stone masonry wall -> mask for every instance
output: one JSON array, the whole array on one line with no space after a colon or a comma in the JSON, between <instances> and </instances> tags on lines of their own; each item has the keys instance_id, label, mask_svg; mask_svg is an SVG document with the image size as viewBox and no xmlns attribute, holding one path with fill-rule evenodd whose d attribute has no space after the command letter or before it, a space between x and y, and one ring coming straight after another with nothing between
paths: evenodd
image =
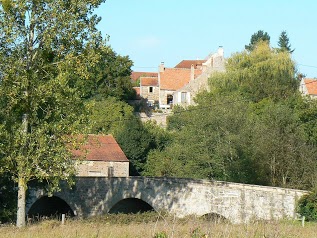
<instances>
[{"instance_id":1,"label":"stone masonry wall","mask_svg":"<svg viewBox=\"0 0 317 238\"><path fill-rule=\"evenodd\" d=\"M248 222L254 220L269 220L287 218L296 218L295 209L297 200L308 191L252 185L214 181L168 178L156 178L140 177L118 178L78 178L75 187L71 190L64 186L61 192L54 194L66 201L78 216L85 217L107 213L115 204L124 199L129 198L135 198L140 199L152 206L156 211L165 210L179 217L193 214L199 216L212 213L216 213L228 219L234 223L239 223ZM33 190L28 205L27 210L39 198L45 194L40 190Z\"/></svg>"},{"instance_id":2,"label":"stone masonry wall","mask_svg":"<svg viewBox=\"0 0 317 238\"><path fill-rule=\"evenodd\" d=\"M128 177L129 175L129 162L118 162L98 161L83 161L82 163L77 166L78 173L77 176L84 176L82 177L89 176L95 177L97 176L104 177L108 177L109 167L113 167L113 172L112 176L115 177Z\"/></svg>"}]
</instances>

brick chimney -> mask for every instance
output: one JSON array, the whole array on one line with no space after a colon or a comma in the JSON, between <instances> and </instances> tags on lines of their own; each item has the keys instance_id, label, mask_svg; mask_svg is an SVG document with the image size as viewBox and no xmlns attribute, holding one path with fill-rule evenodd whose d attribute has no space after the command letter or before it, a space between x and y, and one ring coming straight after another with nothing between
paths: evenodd
<instances>
[{"instance_id":1,"label":"brick chimney","mask_svg":"<svg viewBox=\"0 0 317 238\"><path fill-rule=\"evenodd\" d=\"M191 66L191 72L190 79L191 81L194 80L194 75L195 71L193 63Z\"/></svg>"}]
</instances>

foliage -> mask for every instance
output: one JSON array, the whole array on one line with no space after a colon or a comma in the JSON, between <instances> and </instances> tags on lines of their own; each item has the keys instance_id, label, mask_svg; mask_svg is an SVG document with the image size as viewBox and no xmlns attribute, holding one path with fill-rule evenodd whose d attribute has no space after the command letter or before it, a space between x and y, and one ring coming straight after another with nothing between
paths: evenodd
<instances>
[{"instance_id":1,"label":"foliage","mask_svg":"<svg viewBox=\"0 0 317 238\"><path fill-rule=\"evenodd\" d=\"M160 232L158 232L154 234L154 238L168 238L168 236L166 232L164 231Z\"/></svg>"},{"instance_id":2,"label":"foliage","mask_svg":"<svg viewBox=\"0 0 317 238\"><path fill-rule=\"evenodd\" d=\"M75 83L77 87L81 89L83 99L84 98L89 99L93 98L99 100L105 99L110 96L111 97L115 97L120 100L127 100L135 97L135 92L132 83L130 79L132 63L128 56L122 56L118 55L114 50L107 45L103 44L98 47L98 52L99 59L93 67L90 67L87 76L89 80L85 78L77 79Z\"/></svg>"},{"instance_id":3,"label":"foliage","mask_svg":"<svg viewBox=\"0 0 317 238\"><path fill-rule=\"evenodd\" d=\"M253 157L259 168L259 171L263 171L262 181L267 178L265 184L269 185L285 187L310 188L314 185L314 178L316 175L316 152L315 147L307 142L305 131L299 126L301 122L297 114L288 101L282 101L274 103L268 100L264 100L259 103L255 104L254 118L255 126L253 130L252 151L251 157Z\"/></svg>"},{"instance_id":4,"label":"foliage","mask_svg":"<svg viewBox=\"0 0 317 238\"><path fill-rule=\"evenodd\" d=\"M270 43L270 37L268 33L263 31L264 30L259 30L258 32L254 33L251 37L249 45L245 45L245 49L249 51L253 51L256 47L257 44L261 42L264 42L269 45Z\"/></svg>"},{"instance_id":5,"label":"foliage","mask_svg":"<svg viewBox=\"0 0 317 238\"><path fill-rule=\"evenodd\" d=\"M124 121L123 128L115 133L115 137L119 144L122 149L130 161L130 175L139 175L143 172L147 157L151 150L162 150L168 142L169 138L168 133L158 126L150 122L143 124L137 117Z\"/></svg>"},{"instance_id":6,"label":"foliage","mask_svg":"<svg viewBox=\"0 0 317 238\"><path fill-rule=\"evenodd\" d=\"M16 209L17 197L17 193L14 187L15 186L14 182L10 179L10 176L7 172L6 174L2 174L0 177L0 224L3 223L14 222L14 221L16 217Z\"/></svg>"},{"instance_id":7,"label":"foliage","mask_svg":"<svg viewBox=\"0 0 317 238\"><path fill-rule=\"evenodd\" d=\"M102 133L105 134L114 134L123 128L125 121L132 120L135 118L133 112L133 108L126 103L117 99L113 97L109 97L101 100L92 100L88 103L92 104L91 106L91 113L89 117L90 122L91 126L91 133L96 134Z\"/></svg>"},{"instance_id":8,"label":"foliage","mask_svg":"<svg viewBox=\"0 0 317 238\"><path fill-rule=\"evenodd\" d=\"M174 114L168 119L168 129L172 131L173 140L161 151L153 151L149 154L145 170L145 175L162 176L170 176L213 179L256 184L307 189L315 186L317 166L316 135L315 130L317 110L315 103L301 97L297 89L298 83L295 78L295 66L288 53L276 51L264 43L259 43L253 51L238 53L228 59L227 71L223 73L213 74L210 80L210 91L200 93L196 99L197 105L186 108L174 107Z\"/></svg>"},{"instance_id":9,"label":"foliage","mask_svg":"<svg viewBox=\"0 0 317 238\"><path fill-rule=\"evenodd\" d=\"M287 35L287 32L286 31L282 31L280 36L279 37L278 46L280 47L279 50L281 51L285 51L291 53L295 52L294 51L294 49L291 49L291 44L289 43L289 39Z\"/></svg>"},{"instance_id":10,"label":"foliage","mask_svg":"<svg viewBox=\"0 0 317 238\"><path fill-rule=\"evenodd\" d=\"M305 216L305 219L308 221L317 221L317 192L316 190L308 194L302 196L298 202L297 208L297 212L302 216Z\"/></svg>"},{"instance_id":11,"label":"foliage","mask_svg":"<svg viewBox=\"0 0 317 238\"><path fill-rule=\"evenodd\" d=\"M77 1L73 2L61 0L51 1L10 0L1 2L0 11L0 60L6 64L0 64L0 102L1 114L0 135L1 139L0 154L4 170L10 171L14 179L18 184L18 207L17 226L25 226L25 194L29 181L34 179L47 182L50 190L57 189L60 178L68 181L75 172L74 161L70 159L70 152L66 146L73 137L65 136L78 132L81 124L85 121L85 107L75 83L77 79L89 78L89 71L100 59L97 48L104 43L96 27L100 19L93 14L94 9L101 4L104 0Z\"/></svg>"},{"instance_id":12,"label":"foliage","mask_svg":"<svg viewBox=\"0 0 317 238\"><path fill-rule=\"evenodd\" d=\"M235 53L229 60L226 68L227 72L213 76L212 79L211 90L215 93L226 94L235 92L249 100L256 102L268 97L276 101L276 100L288 98L296 93L298 88L298 81L295 80L295 65L288 53L282 52L277 52L266 44L262 42L258 44L254 50L250 52Z\"/></svg>"}]
</instances>

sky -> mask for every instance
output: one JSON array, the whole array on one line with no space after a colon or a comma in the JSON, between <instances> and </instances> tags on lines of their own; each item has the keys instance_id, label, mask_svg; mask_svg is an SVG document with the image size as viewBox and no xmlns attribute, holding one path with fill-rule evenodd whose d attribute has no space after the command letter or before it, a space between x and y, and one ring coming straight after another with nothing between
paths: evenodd
<instances>
[{"instance_id":1,"label":"sky","mask_svg":"<svg viewBox=\"0 0 317 238\"><path fill-rule=\"evenodd\" d=\"M98 27L104 36L109 36L109 44L119 55L128 55L134 63L133 71L143 71L156 72L158 65L162 62L168 67L173 67L183 59L204 59L211 53L216 52L219 46L223 46L226 59L234 53L243 51L245 45L249 44L251 35L260 30L267 32L271 38L271 46L276 47L281 32L285 30L290 40L291 45L294 50L292 57L296 63L298 71L312 78L317 76L317 20L316 16L317 6L317 0L184 0L108 0L97 9L96 14L102 17Z\"/></svg>"}]
</instances>

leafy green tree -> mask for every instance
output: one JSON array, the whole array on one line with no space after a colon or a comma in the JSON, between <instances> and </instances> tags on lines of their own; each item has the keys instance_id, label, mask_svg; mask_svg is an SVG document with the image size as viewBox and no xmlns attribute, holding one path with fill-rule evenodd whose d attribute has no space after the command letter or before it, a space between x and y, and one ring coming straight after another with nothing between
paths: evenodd
<instances>
[{"instance_id":1,"label":"leafy green tree","mask_svg":"<svg viewBox=\"0 0 317 238\"><path fill-rule=\"evenodd\" d=\"M133 107L129 105L125 102L121 101L116 98L112 97L108 97L108 98L100 100L92 100L88 102L91 108L91 113L89 117L90 122L91 126L91 133L98 134L98 133L109 134L116 134L116 132L120 131L124 126L125 121L130 120L134 120L135 118L133 111Z\"/></svg>"},{"instance_id":2,"label":"leafy green tree","mask_svg":"<svg viewBox=\"0 0 317 238\"><path fill-rule=\"evenodd\" d=\"M130 161L130 175L140 175L144 169L144 165L146 161L147 155L151 149L154 145L153 139L151 135L144 127L142 123L137 117L124 121L124 125L122 129L115 133L115 137L120 146Z\"/></svg>"},{"instance_id":3,"label":"leafy green tree","mask_svg":"<svg viewBox=\"0 0 317 238\"><path fill-rule=\"evenodd\" d=\"M135 97L135 92L130 78L131 72L131 68L133 64L128 56L122 56L118 55L113 49L106 45L102 45L98 47L98 52L96 52L100 58L96 64L89 69L88 80L84 78L75 81L76 85L81 89L84 98L89 99L93 98L99 100L104 99L108 97L115 97L120 100L127 100Z\"/></svg>"},{"instance_id":4,"label":"leafy green tree","mask_svg":"<svg viewBox=\"0 0 317 238\"><path fill-rule=\"evenodd\" d=\"M76 128L85 120L85 108L81 99L81 94L75 86L76 79L88 78L90 69L94 67L100 59L97 48L104 44L101 35L95 28L100 19L92 13L104 0L72 1L57 0L53 1L7 0L1 2L0 11L0 59L2 63L0 67L0 94L1 118L0 131L1 143L0 150L2 170L10 171L18 185L18 196L17 227L25 226L25 198L28 182L34 179L47 182L51 191L57 188L60 180L68 180L74 172L73 160L70 159L70 153L65 144L70 142L72 137L66 136L76 132Z\"/></svg>"},{"instance_id":5,"label":"leafy green tree","mask_svg":"<svg viewBox=\"0 0 317 238\"><path fill-rule=\"evenodd\" d=\"M245 45L245 49L249 51L253 51L258 43L262 42L266 42L269 46L270 42L270 37L268 33L263 31L264 30L259 30L258 32L254 33L251 37L249 45Z\"/></svg>"},{"instance_id":6,"label":"leafy green tree","mask_svg":"<svg viewBox=\"0 0 317 238\"><path fill-rule=\"evenodd\" d=\"M243 52L234 54L228 61L226 69L226 73L218 74L213 75L212 79L211 90L215 93L222 93L230 94L234 92L238 92L238 94L242 95L247 99L256 102L268 97L274 100L278 100L287 98L297 93L298 86L298 82L295 77L295 65L288 53L282 52L277 52L266 44L263 42L258 44L254 50L250 52Z\"/></svg>"},{"instance_id":7,"label":"leafy green tree","mask_svg":"<svg viewBox=\"0 0 317 238\"><path fill-rule=\"evenodd\" d=\"M297 211L301 216L305 216L305 219L308 221L317 221L317 191L315 190L307 194L306 194L299 199L297 206Z\"/></svg>"},{"instance_id":8,"label":"leafy green tree","mask_svg":"<svg viewBox=\"0 0 317 238\"><path fill-rule=\"evenodd\" d=\"M314 179L316 176L316 149L312 145L308 143L305 132L301 126L301 122L294 108L290 105L289 100L277 102L273 102L269 100L264 100L254 105L255 109L253 118L255 122L253 139L249 146L253 149L250 157L254 158L254 162L258 165L260 171L262 171L262 183L268 185L286 187L293 187L305 189L314 187ZM267 180L264 179L266 176Z\"/></svg>"},{"instance_id":9,"label":"leafy green tree","mask_svg":"<svg viewBox=\"0 0 317 238\"><path fill-rule=\"evenodd\" d=\"M291 49L291 44L289 43L289 39L287 35L287 32L286 31L282 31L279 37L278 46L279 46L279 50L281 51L285 51L291 53L295 52L294 51L294 49Z\"/></svg>"},{"instance_id":10,"label":"leafy green tree","mask_svg":"<svg viewBox=\"0 0 317 238\"><path fill-rule=\"evenodd\" d=\"M173 140L162 152L154 151L150 156L147 162L146 169L146 174L158 176L158 175L199 178L204 178L226 180L232 180L231 176L228 170L231 169L229 165L235 163L240 154L242 143L248 137L238 133L244 128L246 132L248 126L246 114L248 107L242 100L238 100L238 96L213 98L212 101L207 93L204 98L201 98L198 106L191 107L187 110L177 110L169 120L169 125L168 129L173 131ZM231 99L237 101L234 108L232 106Z\"/></svg>"},{"instance_id":11,"label":"leafy green tree","mask_svg":"<svg viewBox=\"0 0 317 238\"><path fill-rule=\"evenodd\" d=\"M130 161L130 175L139 175L143 174L148 155L151 151L156 150L160 151L164 149L168 144L171 139L169 133L154 123L150 122L142 123L139 118L135 117L124 121L124 125L122 129L118 130L115 134L115 137L119 144L122 149Z\"/></svg>"}]
</instances>

